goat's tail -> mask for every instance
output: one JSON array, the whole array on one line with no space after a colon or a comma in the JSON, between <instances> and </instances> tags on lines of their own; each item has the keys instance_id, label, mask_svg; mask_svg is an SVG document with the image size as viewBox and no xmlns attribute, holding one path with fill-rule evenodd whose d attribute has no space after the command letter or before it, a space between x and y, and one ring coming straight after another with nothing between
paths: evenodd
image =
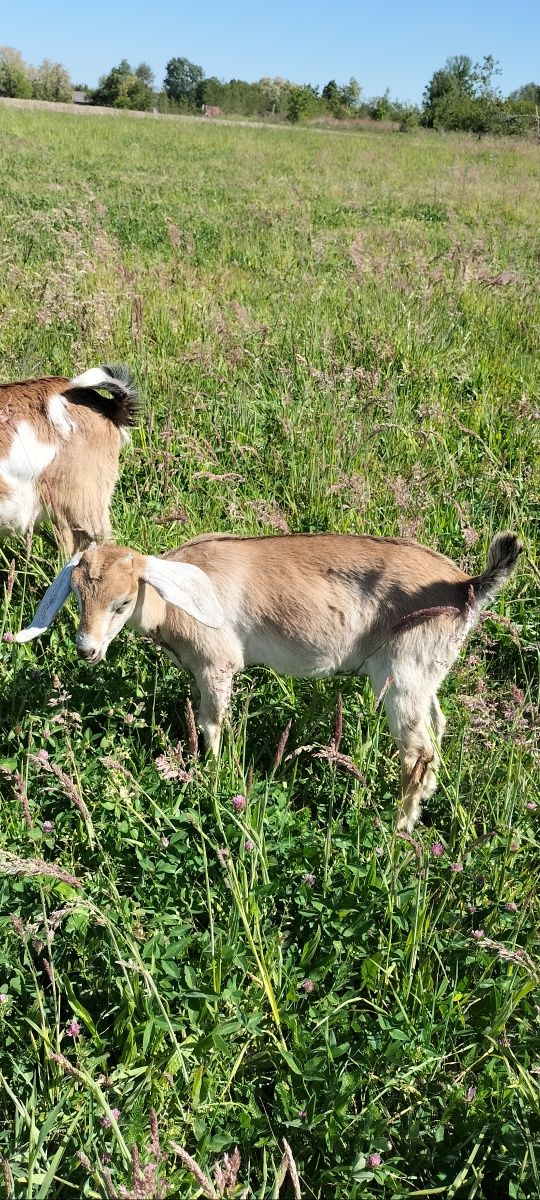
<instances>
[{"instance_id":1,"label":"goat's tail","mask_svg":"<svg viewBox=\"0 0 540 1200\"><path fill-rule=\"evenodd\" d=\"M138 395L136 385L129 369L124 365L105 365L88 370L70 381L73 388L88 389L102 389L109 393L115 403L106 405L106 415L121 428L132 426L135 422L138 410ZM94 398L97 402L104 400L97 392Z\"/></svg>"},{"instance_id":2,"label":"goat's tail","mask_svg":"<svg viewBox=\"0 0 540 1200\"><path fill-rule=\"evenodd\" d=\"M479 576L470 580L474 591L476 602L479 608L485 607L500 591L515 568L523 548L522 544L516 535L510 532L501 532L496 535L490 545L486 570Z\"/></svg>"}]
</instances>

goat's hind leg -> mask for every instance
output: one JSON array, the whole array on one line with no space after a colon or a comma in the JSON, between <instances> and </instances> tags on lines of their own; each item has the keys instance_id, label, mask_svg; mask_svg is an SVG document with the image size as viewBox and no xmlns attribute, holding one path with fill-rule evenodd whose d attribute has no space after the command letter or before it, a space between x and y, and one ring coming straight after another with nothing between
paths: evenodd
<instances>
[{"instance_id":1,"label":"goat's hind leg","mask_svg":"<svg viewBox=\"0 0 540 1200\"><path fill-rule=\"evenodd\" d=\"M444 718L439 707L436 697L426 697L419 687L415 692L409 688L402 692L394 684L383 699L390 728L398 743L401 764L402 806L397 825L398 830L410 833L420 817L422 803L433 794L437 786L436 768L438 761L437 744L444 731Z\"/></svg>"}]
</instances>

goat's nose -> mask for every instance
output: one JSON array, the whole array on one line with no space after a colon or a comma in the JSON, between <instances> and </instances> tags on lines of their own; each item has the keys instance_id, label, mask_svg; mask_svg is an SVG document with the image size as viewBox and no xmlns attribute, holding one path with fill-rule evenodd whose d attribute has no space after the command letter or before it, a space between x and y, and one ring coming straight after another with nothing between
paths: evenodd
<instances>
[{"instance_id":1,"label":"goat's nose","mask_svg":"<svg viewBox=\"0 0 540 1200\"><path fill-rule=\"evenodd\" d=\"M79 656L86 661L90 662L94 660L97 654L97 650L94 648L88 648L81 646L77 646L77 651Z\"/></svg>"}]
</instances>

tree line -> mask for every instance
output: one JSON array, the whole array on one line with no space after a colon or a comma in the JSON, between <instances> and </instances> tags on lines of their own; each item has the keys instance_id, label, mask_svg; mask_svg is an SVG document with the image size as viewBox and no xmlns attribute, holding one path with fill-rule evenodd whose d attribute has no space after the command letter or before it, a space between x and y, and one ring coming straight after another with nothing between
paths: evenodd
<instances>
[{"instance_id":1,"label":"tree line","mask_svg":"<svg viewBox=\"0 0 540 1200\"><path fill-rule=\"evenodd\" d=\"M425 89L421 106L406 104L391 97L388 89L383 95L365 99L358 81L353 77L344 85L331 78L322 89L309 83L298 84L280 77L264 78L252 83L237 79L226 81L205 74L203 68L184 57L174 57L169 60L161 87L157 88L153 71L144 61L134 68L125 58L99 79L97 87L92 89L83 84L75 85L89 104L145 111L198 113L216 109L225 114L280 118L294 123L318 117L331 116L337 120L364 117L377 121L397 122L403 131L418 125L441 130L464 130L478 134L524 134L535 128L540 137L540 84L528 83L504 98L497 84L500 67L490 54L476 65L467 54L449 57L443 66L434 72ZM25 63L20 51L4 46L0 51L0 95L56 101L71 101L74 86L64 65L46 60L34 68Z\"/></svg>"}]
</instances>

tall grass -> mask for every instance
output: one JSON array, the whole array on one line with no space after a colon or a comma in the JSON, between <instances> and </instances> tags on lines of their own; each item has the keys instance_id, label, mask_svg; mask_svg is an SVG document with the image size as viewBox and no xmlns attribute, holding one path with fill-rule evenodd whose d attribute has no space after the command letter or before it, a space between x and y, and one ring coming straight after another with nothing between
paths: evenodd
<instances>
[{"instance_id":1,"label":"tall grass","mask_svg":"<svg viewBox=\"0 0 540 1200\"><path fill-rule=\"evenodd\" d=\"M190 680L141 639L126 631L96 669L76 662L73 645L75 614L68 608L39 644L2 650L0 1075L3 1115L0 1137L6 1196L35 1197L220 1194L285 1197L299 1191L282 1146L286 1138L304 1197L530 1198L539 1192L538 721L539 287L539 168L536 147L422 135L331 134L78 117L1 109L0 339L2 380L56 372L71 375L101 361L127 360L139 376L144 409L113 506L118 540L155 552L205 530L266 531L337 530L413 536L477 570L494 530L512 527L528 547L520 573L471 642L442 694L449 722L440 786L412 842L394 836L398 773L394 749L372 695L354 679L307 685L253 669L239 680L218 765L192 756L185 708ZM3 631L20 626L59 564L46 533L31 548L4 542ZM329 746L340 692L343 698L342 750L357 765L361 780L331 759L293 753L301 745ZM234 1183L222 1156L238 1145L242 1161ZM198 1163L198 1178L177 1145Z\"/></svg>"}]
</instances>

